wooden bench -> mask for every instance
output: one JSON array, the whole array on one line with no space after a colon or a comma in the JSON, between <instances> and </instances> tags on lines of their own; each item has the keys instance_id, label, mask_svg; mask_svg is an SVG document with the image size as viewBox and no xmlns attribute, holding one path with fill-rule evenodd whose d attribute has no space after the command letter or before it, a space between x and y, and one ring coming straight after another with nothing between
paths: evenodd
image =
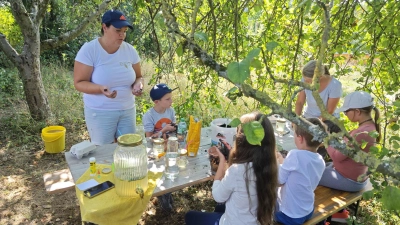
<instances>
[{"instance_id":1,"label":"wooden bench","mask_svg":"<svg viewBox=\"0 0 400 225\"><path fill-rule=\"evenodd\" d=\"M358 206L364 192L368 191L373 189L372 185L369 181L367 185L362 191L356 192L347 192L333 189L321 186L318 186L315 192L314 213L311 219L307 221L303 225L314 225L326 219L331 216L335 213L344 208L356 202L356 207L355 214L356 216L357 212Z\"/></svg>"},{"instance_id":2,"label":"wooden bench","mask_svg":"<svg viewBox=\"0 0 400 225\"><path fill-rule=\"evenodd\" d=\"M74 188L75 184L69 169L65 169L57 171L56 171L52 173L47 173L43 175L43 178L45 186L47 192L52 194L61 192L72 189Z\"/></svg>"}]
</instances>

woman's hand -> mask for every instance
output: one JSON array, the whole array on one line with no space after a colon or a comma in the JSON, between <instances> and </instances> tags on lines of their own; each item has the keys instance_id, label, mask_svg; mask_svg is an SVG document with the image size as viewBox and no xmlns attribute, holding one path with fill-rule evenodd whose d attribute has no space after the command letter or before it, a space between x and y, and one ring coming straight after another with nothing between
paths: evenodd
<instances>
[{"instance_id":1,"label":"woman's hand","mask_svg":"<svg viewBox=\"0 0 400 225\"><path fill-rule=\"evenodd\" d=\"M117 91L115 90L111 92L110 91L107 86L101 86L101 90L104 95L109 98L115 98L117 95Z\"/></svg>"},{"instance_id":2,"label":"woman's hand","mask_svg":"<svg viewBox=\"0 0 400 225\"><path fill-rule=\"evenodd\" d=\"M132 94L136 96L140 96L142 95L143 85L142 80L143 82L143 78L138 78L132 86Z\"/></svg>"}]
</instances>

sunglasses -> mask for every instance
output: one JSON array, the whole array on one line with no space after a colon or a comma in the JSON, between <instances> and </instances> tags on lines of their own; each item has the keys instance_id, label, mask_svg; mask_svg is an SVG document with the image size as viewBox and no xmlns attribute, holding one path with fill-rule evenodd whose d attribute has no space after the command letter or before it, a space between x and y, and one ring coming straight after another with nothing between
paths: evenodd
<instances>
[{"instance_id":1,"label":"sunglasses","mask_svg":"<svg viewBox=\"0 0 400 225\"><path fill-rule=\"evenodd\" d=\"M343 112L346 116L348 112L356 110L357 109L349 109Z\"/></svg>"}]
</instances>

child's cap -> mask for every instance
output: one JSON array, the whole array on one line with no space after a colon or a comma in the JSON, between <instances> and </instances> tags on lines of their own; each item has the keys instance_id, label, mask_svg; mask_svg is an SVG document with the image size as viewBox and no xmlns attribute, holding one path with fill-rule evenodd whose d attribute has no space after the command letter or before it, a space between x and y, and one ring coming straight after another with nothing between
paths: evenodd
<instances>
[{"instance_id":1,"label":"child's cap","mask_svg":"<svg viewBox=\"0 0 400 225\"><path fill-rule=\"evenodd\" d=\"M156 84L150 91L150 96L152 100L152 101L159 100L166 94L172 92L172 88L171 90L166 84L162 83L158 84Z\"/></svg>"},{"instance_id":2,"label":"child's cap","mask_svg":"<svg viewBox=\"0 0 400 225\"><path fill-rule=\"evenodd\" d=\"M368 93L363 91L356 91L351 93L346 96L342 107L341 107L334 111L337 112L337 113L346 111L349 109L358 109L367 107L373 105L373 100L372 96Z\"/></svg>"}]
</instances>

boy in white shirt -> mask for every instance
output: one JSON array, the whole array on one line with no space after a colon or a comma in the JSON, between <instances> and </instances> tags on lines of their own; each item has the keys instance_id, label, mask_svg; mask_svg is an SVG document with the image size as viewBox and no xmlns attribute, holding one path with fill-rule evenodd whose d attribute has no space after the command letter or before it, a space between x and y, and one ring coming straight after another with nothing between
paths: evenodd
<instances>
[{"instance_id":1,"label":"boy in white shirt","mask_svg":"<svg viewBox=\"0 0 400 225\"><path fill-rule=\"evenodd\" d=\"M302 224L312 216L314 209L314 191L318 185L325 168L325 163L321 155L317 153L317 149L321 142L313 140L313 136L306 130L298 126L294 125L295 135L295 142L297 149L291 149L280 167L278 181L281 186L278 195L278 207L275 213L275 221L287 225L293 225ZM308 118L307 120L314 126L318 126L325 130L326 128L318 118Z\"/></svg>"}]
</instances>

